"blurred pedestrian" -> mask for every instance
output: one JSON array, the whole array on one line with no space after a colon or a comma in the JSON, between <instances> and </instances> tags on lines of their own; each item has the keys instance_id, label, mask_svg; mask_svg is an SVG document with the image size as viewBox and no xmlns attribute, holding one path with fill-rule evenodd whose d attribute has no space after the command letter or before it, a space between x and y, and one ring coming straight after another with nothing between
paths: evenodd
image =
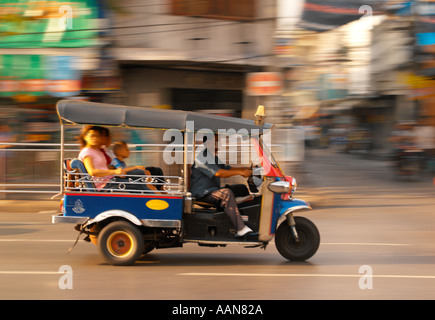
<instances>
[{"instance_id":1,"label":"blurred pedestrian","mask_svg":"<svg viewBox=\"0 0 435 320\"><path fill-rule=\"evenodd\" d=\"M16 139L15 135L7 124L0 124L0 143L3 143L0 145L0 149L5 149L11 147L12 145L6 143L13 143L17 140Z\"/></svg>"},{"instance_id":2,"label":"blurred pedestrian","mask_svg":"<svg viewBox=\"0 0 435 320\"><path fill-rule=\"evenodd\" d=\"M426 164L431 158L435 156L435 128L429 122L427 117L422 116L419 120L418 125L414 129L415 144L417 148L423 149Z\"/></svg>"},{"instance_id":3,"label":"blurred pedestrian","mask_svg":"<svg viewBox=\"0 0 435 320\"><path fill-rule=\"evenodd\" d=\"M392 132L389 140L391 144L392 152L392 156L393 166L396 168L397 172L401 172L401 168L402 152L403 150L410 149L415 147L415 133L414 131L415 123L411 121L401 121L396 124L395 128Z\"/></svg>"},{"instance_id":4,"label":"blurred pedestrian","mask_svg":"<svg viewBox=\"0 0 435 320\"><path fill-rule=\"evenodd\" d=\"M0 177L0 184L2 184L6 183L7 163L7 159L9 155L7 149L8 148L12 147L12 142L13 144L16 140L16 136L15 135L8 125L3 123L0 123Z\"/></svg>"},{"instance_id":5,"label":"blurred pedestrian","mask_svg":"<svg viewBox=\"0 0 435 320\"><path fill-rule=\"evenodd\" d=\"M391 143L392 147L395 152L400 149L407 147L415 146L415 133L414 131L415 123L410 121L403 121L396 124L395 128L392 132L391 137L388 139Z\"/></svg>"}]
</instances>

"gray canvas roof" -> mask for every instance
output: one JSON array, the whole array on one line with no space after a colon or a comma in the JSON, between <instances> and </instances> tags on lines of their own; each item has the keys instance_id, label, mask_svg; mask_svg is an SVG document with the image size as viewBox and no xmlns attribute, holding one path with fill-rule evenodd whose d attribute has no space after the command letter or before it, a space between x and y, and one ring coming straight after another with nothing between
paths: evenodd
<instances>
[{"instance_id":1,"label":"gray canvas roof","mask_svg":"<svg viewBox=\"0 0 435 320\"><path fill-rule=\"evenodd\" d=\"M186 130L186 121L194 121L194 130L208 129L213 131L233 129L237 131L244 129L251 133L258 132L262 133L272 128L272 124L267 123L262 126L258 126L251 120L222 116L213 115L196 112L135 107L89 102L74 100L62 100L57 103L57 111L62 124L84 124L133 127L143 128L170 129ZM259 131L250 131L255 129Z\"/></svg>"}]
</instances>

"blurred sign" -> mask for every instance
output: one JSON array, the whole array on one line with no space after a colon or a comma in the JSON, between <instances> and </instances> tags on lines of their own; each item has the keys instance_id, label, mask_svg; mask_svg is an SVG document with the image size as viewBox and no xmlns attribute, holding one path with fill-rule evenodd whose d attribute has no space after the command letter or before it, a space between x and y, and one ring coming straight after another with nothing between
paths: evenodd
<instances>
[{"instance_id":1,"label":"blurred sign","mask_svg":"<svg viewBox=\"0 0 435 320\"><path fill-rule=\"evenodd\" d=\"M78 57L66 56L46 56L47 70L46 78L48 79L46 91L52 96L59 97L73 96L80 94L81 82L81 76L80 71L76 69L78 64Z\"/></svg>"},{"instance_id":2,"label":"blurred sign","mask_svg":"<svg viewBox=\"0 0 435 320\"><path fill-rule=\"evenodd\" d=\"M83 76L82 87L82 93L104 93L118 91L121 89L121 81L120 77L115 76L105 77L98 77L90 75Z\"/></svg>"},{"instance_id":3,"label":"blurred sign","mask_svg":"<svg viewBox=\"0 0 435 320\"><path fill-rule=\"evenodd\" d=\"M319 77L318 85L319 87L317 94L318 94L318 100L327 100L342 99L347 97L348 93L347 86L348 82L347 75L343 73L337 72L338 73L324 74Z\"/></svg>"},{"instance_id":4,"label":"blurred sign","mask_svg":"<svg viewBox=\"0 0 435 320\"><path fill-rule=\"evenodd\" d=\"M22 101L26 100L28 96L44 96L49 95L57 97L62 97L76 95L80 93L81 87L81 75L79 71L75 69L75 57L65 56L24 55L4 55L0 57L0 97L17 97Z\"/></svg>"},{"instance_id":5,"label":"blurred sign","mask_svg":"<svg viewBox=\"0 0 435 320\"><path fill-rule=\"evenodd\" d=\"M353 21L358 20L364 16L384 14L382 11L377 10L375 1L369 0L358 0L354 1L344 0L305 0L303 12L301 21L299 22L299 26L305 29L320 32L331 30L339 27Z\"/></svg>"},{"instance_id":6,"label":"blurred sign","mask_svg":"<svg viewBox=\"0 0 435 320\"><path fill-rule=\"evenodd\" d=\"M54 47L85 47L97 44L98 28L96 23L98 15L97 2L92 0L54 1L32 1L28 0L16 1L0 0L0 48L31 48Z\"/></svg>"},{"instance_id":7,"label":"blurred sign","mask_svg":"<svg viewBox=\"0 0 435 320\"><path fill-rule=\"evenodd\" d=\"M418 18L416 23L417 39L417 44L421 46L431 46L435 45L435 3L427 2L423 1L419 1L418 4L414 4L415 7L418 14Z\"/></svg>"},{"instance_id":8,"label":"blurred sign","mask_svg":"<svg viewBox=\"0 0 435 320\"><path fill-rule=\"evenodd\" d=\"M400 76L399 83L403 83L407 85L409 90L408 95L409 98L419 100L424 99L435 96L435 81L430 77L420 76L415 74L409 73L405 73Z\"/></svg>"},{"instance_id":9,"label":"blurred sign","mask_svg":"<svg viewBox=\"0 0 435 320\"><path fill-rule=\"evenodd\" d=\"M39 55L0 55L0 97L12 97L25 94L35 96L40 96L44 95L45 87L45 65L43 56Z\"/></svg>"},{"instance_id":10,"label":"blurred sign","mask_svg":"<svg viewBox=\"0 0 435 320\"><path fill-rule=\"evenodd\" d=\"M275 40L274 52L276 56L283 57L291 57L295 55L294 39L277 37Z\"/></svg>"},{"instance_id":11,"label":"blurred sign","mask_svg":"<svg viewBox=\"0 0 435 320\"><path fill-rule=\"evenodd\" d=\"M405 1L399 1L391 1L386 4L386 9L399 16L412 16L414 25L414 31L416 34L417 45L424 47L422 51L429 52L433 51L433 47L435 44L435 3L433 0ZM421 58L425 61L425 56Z\"/></svg>"},{"instance_id":12,"label":"blurred sign","mask_svg":"<svg viewBox=\"0 0 435 320\"><path fill-rule=\"evenodd\" d=\"M247 77L247 87L248 95L253 96L264 96L277 95L281 93L283 89L283 74L276 72L262 72L258 73L249 73Z\"/></svg>"},{"instance_id":13,"label":"blurred sign","mask_svg":"<svg viewBox=\"0 0 435 320\"><path fill-rule=\"evenodd\" d=\"M415 89L420 89L424 88L433 87L435 84L435 80L429 77L421 76L411 73L403 73L400 80L406 83L410 88Z\"/></svg>"}]
</instances>

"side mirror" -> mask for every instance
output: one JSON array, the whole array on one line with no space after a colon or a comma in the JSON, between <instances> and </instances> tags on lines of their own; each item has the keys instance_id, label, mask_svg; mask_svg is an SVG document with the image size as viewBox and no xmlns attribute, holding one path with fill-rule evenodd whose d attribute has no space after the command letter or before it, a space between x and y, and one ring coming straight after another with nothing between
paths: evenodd
<instances>
[{"instance_id":1,"label":"side mirror","mask_svg":"<svg viewBox=\"0 0 435 320\"><path fill-rule=\"evenodd\" d=\"M277 181L272 183L271 182L268 186L268 189L273 192L278 194L282 194L289 193L290 191L290 182L286 181Z\"/></svg>"}]
</instances>

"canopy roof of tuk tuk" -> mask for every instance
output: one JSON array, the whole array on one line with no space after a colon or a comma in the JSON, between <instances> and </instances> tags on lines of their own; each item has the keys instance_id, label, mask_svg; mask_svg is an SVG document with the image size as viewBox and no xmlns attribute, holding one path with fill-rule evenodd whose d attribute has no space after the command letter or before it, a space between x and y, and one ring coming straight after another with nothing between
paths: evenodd
<instances>
[{"instance_id":1,"label":"canopy roof of tuk tuk","mask_svg":"<svg viewBox=\"0 0 435 320\"><path fill-rule=\"evenodd\" d=\"M226 130L233 129L237 132L244 129L247 130L249 135L261 134L272 128L272 124L266 123L262 126L255 125L254 121L245 119L223 116L214 115L203 113L186 111L136 107L90 102L75 100L62 100L57 103L57 109L58 115L62 124L83 124L96 125L119 126L142 128L186 130L186 121L193 121L194 129L196 131L207 129L217 132L220 130Z\"/></svg>"}]
</instances>

